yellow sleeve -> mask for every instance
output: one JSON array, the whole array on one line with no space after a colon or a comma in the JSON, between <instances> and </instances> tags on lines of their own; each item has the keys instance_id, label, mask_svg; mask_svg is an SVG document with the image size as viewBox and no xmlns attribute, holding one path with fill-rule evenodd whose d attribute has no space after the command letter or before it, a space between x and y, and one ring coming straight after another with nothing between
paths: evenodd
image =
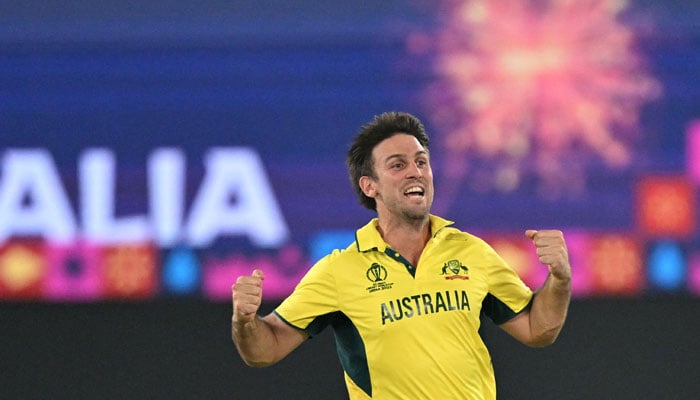
<instances>
[{"instance_id":1,"label":"yellow sleeve","mask_svg":"<svg viewBox=\"0 0 700 400\"><path fill-rule=\"evenodd\" d=\"M273 311L287 323L295 328L303 330L311 336L319 333L327 326L335 312L339 311L337 285L331 270L336 251L318 261L307 273L302 279L291 294Z\"/></svg>"},{"instance_id":2,"label":"yellow sleeve","mask_svg":"<svg viewBox=\"0 0 700 400\"><path fill-rule=\"evenodd\" d=\"M482 304L482 312L490 318L497 324L504 323L529 307L533 298L533 292L520 278L517 274L507 263L504 259L497 254L493 248L484 242L487 247L485 253L490 255L490 265L488 277L489 288L488 293Z\"/></svg>"}]
</instances>

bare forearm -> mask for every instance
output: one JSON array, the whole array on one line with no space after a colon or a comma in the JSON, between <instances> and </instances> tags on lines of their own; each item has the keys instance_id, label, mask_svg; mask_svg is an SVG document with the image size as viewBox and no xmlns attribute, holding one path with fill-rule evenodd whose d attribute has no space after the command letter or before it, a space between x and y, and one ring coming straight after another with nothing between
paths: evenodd
<instances>
[{"instance_id":1,"label":"bare forearm","mask_svg":"<svg viewBox=\"0 0 700 400\"><path fill-rule=\"evenodd\" d=\"M241 357L247 365L254 367L263 367L271 365L278 361L274 352L277 340L273 330L261 317L257 316L250 321L243 323L237 322L235 316L232 320L232 339Z\"/></svg>"},{"instance_id":2,"label":"bare forearm","mask_svg":"<svg viewBox=\"0 0 700 400\"><path fill-rule=\"evenodd\" d=\"M309 337L303 330L293 328L284 322L273 313L271 313L264 317L248 314L239 319L235 312L232 319L232 338L239 353L247 365L254 367L265 367L276 363L285 357Z\"/></svg>"},{"instance_id":3,"label":"bare forearm","mask_svg":"<svg viewBox=\"0 0 700 400\"><path fill-rule=\"evenodd\" d=\"M532 341L532 346L539 347L550 345L556 340L563 326L567 316L571 292L571 278L560 279L550 274L544 284L536 294L530 312L530 325Z\"/></svg>"},{"instance_id":4,"label":"bare forearm","mask_svg":"<svg viewBox=\"0 0 700 400\"><path fill-rule=\"evenodd\" d=\"M261 270L255 269L251 275L238 277L232 288L233 311L231 332L233 341L241 357L247 365L254 367L263 367L271 365L281 360L308 337L304 331L296 329L285 323L273 312L261 318L257 313L262 301L262 283L265 277Z\"/></svg>"}]
</instances>

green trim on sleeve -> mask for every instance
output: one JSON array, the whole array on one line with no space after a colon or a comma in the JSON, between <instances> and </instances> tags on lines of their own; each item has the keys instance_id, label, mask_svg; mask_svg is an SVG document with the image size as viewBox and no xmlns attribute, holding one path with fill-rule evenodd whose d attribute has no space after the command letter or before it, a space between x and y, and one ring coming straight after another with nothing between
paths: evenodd
<instances>
[{"instance_id":1,"label":"green trim on sleeve","mask_svg":"<svg viewBox=\"0 0 700 400\"><path fill-rule=\"evenodd\" d=\"M276 315L284 322L288 325L296 329L304 332L311 337L319 334L332 322L334 314L332 313L324 315L317 317L305 328L301 328L287 321L277 310L273 310L274 314Z\"/></svg>"},{"instance_id":2,"label":"green trim on sleeve","mask_svg":"<svg viewBox=\"0 0 700 400\"><path fill-rule=\"evenodd\" d=\"M298 330L303 331L305 331L305 329L299 327L293 324L288 321L275 309L274 311L273 309L273 313L285 323L291 327Z\"/></svg>"},{"instance_id":3,"label":"green trim on sleeve","mask_svg":"<svg viewBox=\"0 0 700 400\"><path fill-rule=\"evenodd\" d=\"M516 312L496 297L489 293L483 300L481 313L491 319L495 324L500 325L510 320L522 312L530 308L531 305L534 298L534 294L531 298L528 304L523 309Z\"/></svg>"},{"instance_id":4,"label":"green trim on sleeve","mask_svg":"<svg viewBox=\"0 0 700 400\"><path fill-rule=\"evenodd\" d=\"M317 317L304 329L296 326L287 321L287 320L275 310L273 312L284 322L294 328L303 331L311 337L315 336L328 326L331 325L335 332L335 337L337 352L339 359L343 369L356 385L371 397L372 391L372 387L364 342L361 337L357 329L349 318L341 312L334 312Z\"/></svg>"},{"instance_id":5,"label":"green trim on sleeve","mask_svg":"<svg viewBox=\"0 0 700 400\"><path fill-rule=\"evenodd\" d=\"M335 316L335 313L331 313L316 317L306 328L305 331L310 336L314 336L319 334L330 324L331 324Z\"/></svg>"}]
</instances>

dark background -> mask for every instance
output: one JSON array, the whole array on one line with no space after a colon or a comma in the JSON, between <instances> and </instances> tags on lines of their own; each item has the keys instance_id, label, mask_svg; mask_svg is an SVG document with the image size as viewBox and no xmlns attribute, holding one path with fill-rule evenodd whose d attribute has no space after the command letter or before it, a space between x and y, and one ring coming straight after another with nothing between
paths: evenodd
<instances>
[{"instance_id":1,"label":"dark background","mask_svg":"<svg viewBox=\"0 0 700 400\"><path fill-rule=\"evenodd\" d=\"M238 356L230 339L230 305L195 301L157 301L148 303L71 304L5 304L2 308L2 342L0 346L0 386L4 399L347 399L340 366L335 351L332 332L327 331L305 343L287 358L274 366L262 369L247 368ZM490 323L484 323L484 337L491 349L500 399L696 399L700 390L697 373L700 363L697 338L700 301L678 297L659 297L650 299L590 299L573 301L565 328L554 346L542 349L525 348ZM270 311L272 304L267 304L263 308Z\"/></svg>"}]
</instances>

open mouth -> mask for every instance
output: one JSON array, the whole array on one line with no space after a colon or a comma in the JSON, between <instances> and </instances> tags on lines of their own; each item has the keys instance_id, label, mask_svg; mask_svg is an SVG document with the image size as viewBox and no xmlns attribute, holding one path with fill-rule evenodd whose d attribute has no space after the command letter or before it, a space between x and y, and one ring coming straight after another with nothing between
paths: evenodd
<instances>
[{"instance_id":1,"label":"open mouth","mask_svg":"<svg viewBox=\"0 0 700 400\"><path fill-rule=\"evenodd\" d=\"M418 186L413 186L404 191L404 195L411 198L420 198L424 197L425 193L424 189Z\"/></svg>"}]
</instances>

